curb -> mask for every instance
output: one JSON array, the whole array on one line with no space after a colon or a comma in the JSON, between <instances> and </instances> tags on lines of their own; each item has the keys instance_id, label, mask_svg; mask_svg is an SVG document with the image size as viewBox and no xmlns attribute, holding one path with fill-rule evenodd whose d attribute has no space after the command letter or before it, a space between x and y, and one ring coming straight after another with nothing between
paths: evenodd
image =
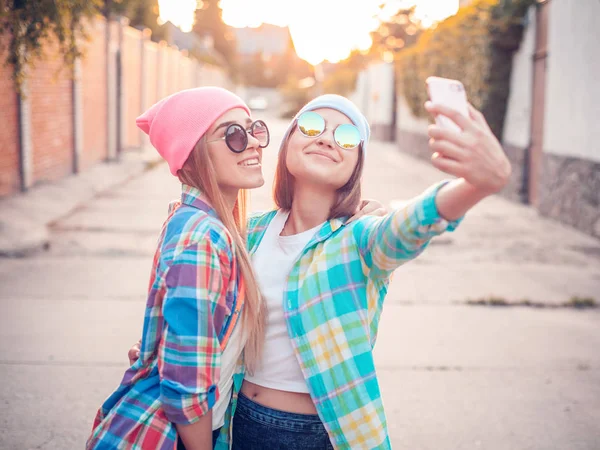
<instances>
[{"instance_id":1,"label":"curb","mask_svg":"<svg viewBox=\"0 0 600 450\"><path fill-rule=\"evenodd\" d=\"M28 257L48 249L50 245L49 225L64 217L91 200L99 194L131 181L146 172L153 169L163 161L156 152L142 149L123 152L119 161L99 163L82 173L64 178L55 182L37 186L24 193L14 195L0 201L0 258L19 258Z\"/></svg>"}]
</instances>

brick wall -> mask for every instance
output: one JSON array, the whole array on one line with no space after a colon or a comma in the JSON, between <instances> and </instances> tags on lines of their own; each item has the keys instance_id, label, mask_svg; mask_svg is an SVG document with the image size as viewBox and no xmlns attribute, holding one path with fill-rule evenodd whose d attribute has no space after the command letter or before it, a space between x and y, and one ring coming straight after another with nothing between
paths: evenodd
<instances>
[{"instance_id":1,"label":"brick wall","mask_svg":"<svg viewBox=\"0 0 600 450\"><path fill-rule=\"evenodd\" d=\"M86 56L81 62L82 70L81 82L83 102L82 118L83 126L83 149L81 161L81 169L83 170L100 161L106 160L108 156L107 145L107 107L106 61L105 44L106 23L103 18L99 18L89 29L90 39L86 46Z\"/></svg>"},{"instance_id":2,"label":"brick wall","mask_svg":"<svg viewBox=\"0 0 600 450\"><path fill-rule=\"evenodd\" d=\"M6 57L6 52L2 51L0 54L0 121L2 125L0 128L0 196L7 195L18 191L20 187L19 156L19 149L18 110L17 97L12 79L12 68L4 65ZM4 37L0 47L5 48Z\"/></svg>"},{"instance_id":3,"label":"brick wall","mask_svg":"<svg viewBox=\"0 0 600 450\"><path fill-rule=\"evenodd\" d=\"M28 80L28 97L30 105L33 183L58 180L71 173L73 166L73 117L72 94L72 71L64 67L64 60L59 54L56 44L50 40L45 46L45 59L37 62L30 70Z\"/></svg>"},{"instance_id":4,"label":"brick wall","mask_svg":"<svg viewBox=\"0 0 600 450\"><path fill-rule=\"evenodd\" d=\"M20 190L22 184L31 187L41 183L58 180L73 173L76 160L80 172L99 162L117 157L117 121L120 113L121 149L137 148L148 142L135 125L135 120L144 110L164 97L180 90L208 84L230 87L222 69L199 64L189 59L186 54L162 41L159 45L150 41L148 34L114 21L108 24L101 16L86 25L90 40L84 43L85 57L75 65L75 69L66 68L56 44L51 41L44 43L45 59L36 59L34 66L30 67L25 91L26 99L20 104L11 79L11 69L3 66L5 55L0 53L0 120L0 197L10 195ZM121 80L117 75L117 57L121 51ZM106 45L106 28L110 27L110 45ZM121 86L121 99L117 101L117 86ZM23 129L23 145L19 145L20 129ZM18 116L19 106L22 112L22 119ZM77 148L77 160L74 154Z\"/></svg>"}]
</instances>

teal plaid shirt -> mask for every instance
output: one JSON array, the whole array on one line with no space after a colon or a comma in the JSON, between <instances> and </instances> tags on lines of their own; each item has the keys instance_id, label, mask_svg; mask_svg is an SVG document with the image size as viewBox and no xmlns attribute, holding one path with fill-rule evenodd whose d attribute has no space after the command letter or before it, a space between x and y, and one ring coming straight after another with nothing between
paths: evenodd
<instances>
[{"instance_id":1,"label":"teal plaid shirt","mask_svg":"<svg viewBox=\"0 0 600 450\"><path fill-rule=\"evenodd\" d=\"M289 275L283 303L289 334L316 409L328 432L335 449L387 449L391 447L373 356L379 321L390 278L395 269L418 256L434 236L455 229L459 222L447 222L440 217L435 202L436 193L445 182L434 186L401 208L383 217L366 216L345 226L343 219L332 219L325 223L305 248ZM251 217L248 226L248 247L251 254L256 251L276 211ZM233 413L241 380L238 374L232 405Z\"/></svg>"}]
</instances>

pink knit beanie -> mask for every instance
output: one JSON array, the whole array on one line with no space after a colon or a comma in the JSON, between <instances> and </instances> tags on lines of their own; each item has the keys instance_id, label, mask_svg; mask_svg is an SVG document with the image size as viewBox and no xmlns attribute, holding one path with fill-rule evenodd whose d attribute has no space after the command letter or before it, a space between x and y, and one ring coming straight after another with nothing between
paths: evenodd
<instances>
[{"instance_id":1,"label":"pink knit beanie","mask_svg":"<svg viewBox=\"0 0 600 450\"><path fill-rule=\"evenodd\" d=\"M174 176L180 170L194 147L199 140L221 115L234 108L243 108L250 116L250 110L241 98L225 89L217 87L200 87L181 91L161 100L136 119L137 126L149 136L152 144L167 162L171 172Z\"/></svg>"}]
</instances>

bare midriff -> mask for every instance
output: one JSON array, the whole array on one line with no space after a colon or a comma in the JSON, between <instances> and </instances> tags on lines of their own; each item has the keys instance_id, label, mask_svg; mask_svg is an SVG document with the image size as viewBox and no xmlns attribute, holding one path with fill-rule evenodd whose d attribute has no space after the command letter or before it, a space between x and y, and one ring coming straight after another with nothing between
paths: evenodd
<instances>
[{"instance_id":1,"label":"bare midriff","mask_svg":"<svg viewBox=\"0 0 600 450\"><path fill-rule=\"evenodd\" d=\"M248 381L244 381L241 390L244 395L253 401L263 406L273 409L300 414L317 414L313 401L308 393L289 392L270 388L258 385Z\"/></svg>"}]
</instances>

